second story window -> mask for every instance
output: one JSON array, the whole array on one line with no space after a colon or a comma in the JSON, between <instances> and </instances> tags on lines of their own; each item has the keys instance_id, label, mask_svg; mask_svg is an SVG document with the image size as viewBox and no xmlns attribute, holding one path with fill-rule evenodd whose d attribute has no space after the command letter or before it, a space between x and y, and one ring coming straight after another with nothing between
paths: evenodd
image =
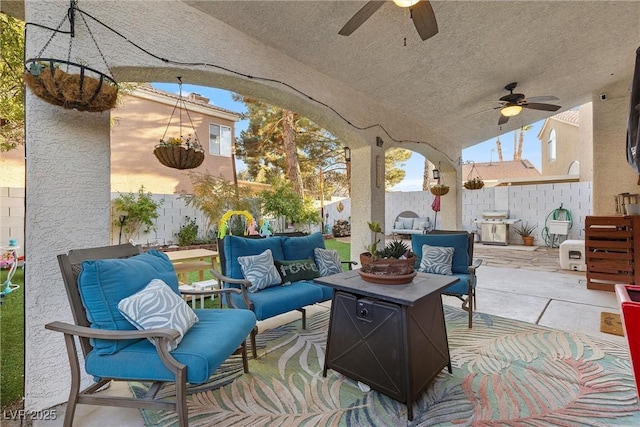
<instances>
[{"instance_id":1,"label":"second story window","mask_svg":"<svg viewBox=\"0 0 640 427\"><path fill-rule=\"evenodd\" d=\"M231 157L232 137L230 127L211 123L209 127L209 153L212 155Z\"/></svg>"},{"instance_id":2,"label":"second story window","mask_svg":"<svg viewBox=\"0 0 640 427\"><path fill-rule=\"evenodd\" d=\"M556 133L554 129L552 129L549 134L548 145L547 143L548 155L548 163L552 162L556 160Z\"/></svg>"}]
</instances>

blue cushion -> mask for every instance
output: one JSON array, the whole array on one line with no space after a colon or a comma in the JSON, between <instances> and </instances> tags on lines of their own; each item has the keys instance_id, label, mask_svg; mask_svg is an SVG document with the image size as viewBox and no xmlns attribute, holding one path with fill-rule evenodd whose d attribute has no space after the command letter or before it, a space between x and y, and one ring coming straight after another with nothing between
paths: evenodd
<instances>
[{"instance_id":1,"label":"blue cushion","mask_svg":"<svg viewBox=\"0 0 640 427\"><path fill-rule=\"evenodd\" d=\"M193 384L204 383L224 361L238 348L247 337L255 325L256 320L254 315L250 310L218 309L206 309L204 310L194 310L200 321L187 332L176 350L170 352L178 362L187 365L187 382ZM153 345L147 340L140 340L112 355L100 355L94 350L87 355L86 364L86 372L97 377L129 380L172 381L175 377L161 362Z\"/></svg>"},{"instance_id":2,"label":"blue cushion","mask_svg":"<svg viewBox=\"0 0 640 427\"><path fill-rule=\"evenodd\" d=\"M334 289L331 287L314 283L313 284L313 285L319 288L322 292L322 296L319 302L328 301L332 299L333 297Z\"/></svg>"},{"instance_id":3,"label":"blue cushion","mask_svg":"<svg viewBox=\"0 0 640 427\"><path fill-rule=\"evenodd\" d=\"M441 292L445 293L443 294L460 296L463 295L468 295L468 288L469 284L470 276L469 274L455 274L451 277L454 277L460 279L458 282L446 288ZM474 285L475 288L475 282Z\"/></svg>"},{"instance_id":4,"label":"blue cushion","mask_svg":"<svg viewBox=\"0 0 640 427\"><path fill-rule=\"evenodd\" d=\"M315 256L314 252L315 248L325 248L324 240L322 235L319 231L310 235L301 237L292 237L284 236L282 244L283 250L284 258L279 258L274 255L274 259L295 260L311 258L315 261Z\"/></svg>"},{"instance_id":5,"label":"blue cushion","mask_svg":"<svg viewBox=\"0 0 640 427\"><path fill-rule=\"evenodd\" d=\"M416 268L420 267L420 258L422 255L422 246L426 244L430 246L453 247L455 250L452 263L452 270L455 275L456 273L463 274L468 273L469 262L468 249L468 234L464 233L456 233L454 234L417 234L411 236L412 246L412 251L417 255Z\"/></svg>"},{"instance_id":6,"label":"blue cushion","mask_svg":"<svg viewBox=\"0 0 640 427\"><path fill-rule=\"evenodd\" d=\"M264 289L259 292L251 294L250 297L254 305L253 310L258 320L262 320L300 308L321 301L323 296L323 292L321 288L309 282L303 281L299 281L285 286L277 286ZM241 295L232 294L231 297L238 308L246 308Z\"/></svg>"},{"instance_id":7,"label":"blue cushion","mask_svg":"<svg viewBox=\"0 0 640 427\"><path fill-rule=\"evenodd\" d=\"M239 264L237 258L243 256L252 256L260 254L269 249L271 250L273 259L285 259L282 249L282 238L278 236L261 239L253 239L230 235L223 238L223 243L225 258L225 272L226 276L236 279L240 279L244 278L243 273Z\"/></svg>"},{"instance_id":8,"label":"blue cushion","mask_svg":"<svg viewBox=\"0 0 640 427\"><path fill-rule=\"evenodd\" d=\"M134 326L120 313L117 306L120 301L142 290L153 279L161 279L178 295L178 280L173 265L165 254L156 250L151 250L145 253L124 259L105 259L82 262L82 270L78 279L78 285L83 304L87 312L87 316L92 328L112 330L135 330ZM92 339L92 344L97 354L113 354L138 340L131 340L121 341Z\"/></svg>"}]
</instances>

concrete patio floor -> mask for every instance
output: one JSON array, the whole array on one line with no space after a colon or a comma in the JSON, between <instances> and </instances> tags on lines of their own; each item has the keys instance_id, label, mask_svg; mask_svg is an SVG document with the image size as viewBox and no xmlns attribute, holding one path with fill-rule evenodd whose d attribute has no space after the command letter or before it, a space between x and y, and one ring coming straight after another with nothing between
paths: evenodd
<instances>
[{"instance_id":1,"label":"concrete patio floor","mask_svg":"<svg viewBox=\"0 0 640 427\"><path fill-rule=\"evenodd\" d=\"M473 258L482 258L485 263L478 269L477 300L477 311L485 313L524 321L562 330L579 332L624 344L623 337L600 332L600 315L602 311L619 313L617 301L614 292L588 290L585 283L586 273L561 270L559 262L559 248L511 246L493 246L476 244ZM114 408L78 405L74 424L80 426L145 426L138 409ZM293 312L260 323L260 330L268 329L299 318L299 313ZM34 421L33 426L48 427L62 425L65 404L57 408L58 419L54 421ZM127 383L117 383L104 392L115 395L128 395ZM452 297L442 297L445 304L460 307L460 301ZM328 308L330 303L324 303L317 307L309 307L308 314ZM67 390L60 391L66 395Z\"/></svg>"}]
</instances>

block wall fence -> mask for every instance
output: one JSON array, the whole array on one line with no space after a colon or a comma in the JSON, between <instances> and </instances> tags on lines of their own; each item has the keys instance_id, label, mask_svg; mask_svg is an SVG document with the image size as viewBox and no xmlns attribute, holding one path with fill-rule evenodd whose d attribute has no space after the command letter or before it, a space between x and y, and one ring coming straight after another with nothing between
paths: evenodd
<instances>
[{"instance_id":1,"label":"block wall fence","mask_svg":"<svg viewBox=\"0 0 640 427\"><path fill-rule=\"evenodd\" d=\"M462 229L479 232L479 228L473 221L481 218L483 211L508 210L511 218L515 218L531 224L538 224L535 234L537 245L545 245L541 232L552 217L552 213L561 206L570 211L573 223L567 239L584 239L585 217L592 214L592 182L579 182L575 183L564 183L485 188L478 190L462 190ZM158 229L150 233L133 236L133 240L144 245L163 245L177 242L176 234L187 217L194 218L202 231L206 224L206 219L198 210L188 207L178 195L153 195L154 199L162 202L156 224ZM16 188L0 187L0 246L6 246L10 238L16 238L21 246L24 241L24 188ZM434 212L431 208L434 197L430 192L417 191L413 192L390 192L386 194L386 205L385 224L388 235L397 216L404 211L410 211L420 216L429 217L433 225ZM327 203L324 208L325 215L329 214L327 224L332 225L338 220L351 220L351 199L345 199L339 202ZM117 244L119 240L119 227L113 226L111 243ZM510 235L510 243L517 244L521 241L511 228ZM309 231L320 231L320 225L313 225ZM119 193L111 193L112 200L118 197ZM436 228L440 225L440 211ZM339 212L337 207L341 202L342 208ZM123 234L122 241L128 241Z\"/></svg>"}]
</instances>

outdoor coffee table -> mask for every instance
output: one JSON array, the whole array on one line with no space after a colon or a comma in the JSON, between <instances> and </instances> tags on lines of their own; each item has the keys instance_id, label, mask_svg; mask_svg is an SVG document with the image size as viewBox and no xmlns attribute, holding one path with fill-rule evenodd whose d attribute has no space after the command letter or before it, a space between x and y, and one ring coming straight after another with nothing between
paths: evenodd
<instances>
[{"instance_id":1,"label":"outdoor coffee table","mask_svg":"<svg viewBox=\"0 0 640 427\"><path fill-rule=\"evenodd\" d=\"M445 366L452 372L441 295L442 290L460 280L452 276L419 273L410 284L402 285L385 285L373 284L362 280L356 270L314 279L317 283L331 287L335 290L332 302L323 373L324 378L329 368L341 373L350 378L359 381L384 394L407 405L408 420L413 420L412 404Z\"/></svg>"}]
</instances>

